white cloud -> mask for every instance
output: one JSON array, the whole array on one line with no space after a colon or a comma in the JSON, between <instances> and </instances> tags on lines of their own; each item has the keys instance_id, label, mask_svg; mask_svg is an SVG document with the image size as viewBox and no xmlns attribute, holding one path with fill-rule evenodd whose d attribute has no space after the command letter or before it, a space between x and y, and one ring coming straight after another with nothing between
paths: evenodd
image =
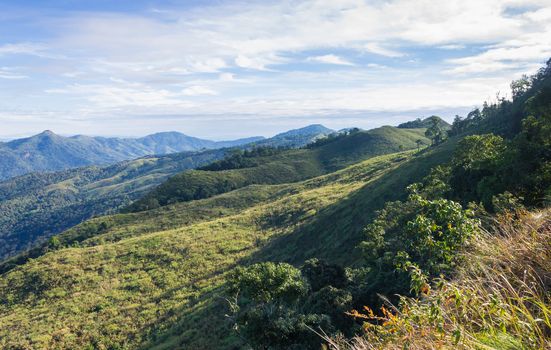
<instances>
[{"instance_id":1,"label":"white cloud","mask_svg":"<svg viewBox=\"0 0 551 350\"><path fill-rule=\"evenodd\" d=\"M12 68L8 67L0 67L0 79L5 79L14 80L25 79L30 78L26 75L22 75L24 74L17 73L17 69Z\"/></svg>"},{"instance_id":2,"label":"white cloud","mask_svg":"<svg viewBox=\"0 0 551 350\"><path fill-rule=\"evenodd\" d=\"M306 61L310 61L322 63L326 64L343 65L351 66L355 64L343 58L333 54L329 54L327 55L308 57Z\"/></svg>"},{"instance_id":3,"label":"white cloud","mask_svg":"<svg viewBox=\"0 0 551 350\"><path fill-rule=\"evenodd\" d=\"M455 44L447 44L449 45L445 45L439 46L440 49L449 50L458 50L465 49L465 45Z\"/></svg>"},{"instance_id":4,"label":"white cloud","mask_svg":"<svg viewBox=\"0 0 551 350\"><path fill-rule=\"evenodd\" d=\"M182 94L186 96L191 96L210 95L217 95L217 92L209 88L208 87L195 85L196 86L191 86L182 90Z\"/></svg>"},{"instance_id":5,"label":"white cloud","mask_svg":"<svg viewBox=\"0 0 551 350\"><path fill-rule=\"evenodd\" d=\"M436 4L431 0L364 1L360 0L302 0L298 1L219 2L211 6L195 6L191 9L161 8L143 13L67 12L43 21L53 35L0 46L0 59L32 61L20 71L0 71L0 78L15 80L27 76L32 79L17 81L4 80L4 84L29 83L36 95L28 94L28 105L46 111L69 109L76 112L103 115L221 114L262 115L325 115L331 111L389 110L470 105L479 103L503 87L518 74L532 70L551 55L551 0L450 0ZM347 66L347 69L328 69L319 72L297 71L287 63L303 62L308 61ZM27 89L13 92L3 88L0 97L6 108L19 108L22 100L12 97L27 95ZM422 50L445 49L433 58L417 54ZM60 96L40 96L44 91ZM35 57L19 57L14 55L31 55ZM19 64L12 61L1 65Z\"/></svg>"},{"instance_id":6,"label":"white cloud","mask_svg":"<svg viewBox=\"0 0 551 350\"><path fill-rule=\"evenodd\" d=\"M287 54L312 49L346 48L393 58L404 56L403 46L432 45L446 49L460 49L470 44L492 45L541 31L550 17L549 1L487 0L450 0L435 6L432 0L404 0L367 2L356 0L325 1L321 0L304 0L297 2L267 2L230 4L193 9L185 12L157 10L154 16L120 14L88 13L84 16L78 15L53 24L60 32L57 38L47 44L50 52L78 52L88 56L80 59L94 58L96 71L103 69L111 72L117 68L121 74L133 75L215 73L227 68L235 67L253 70L268 70L292 60ZM22 43L4 47L4 52L44 53L45 47ZM505 12L508 8L531 5L532 10L514 15ZM347 57L336 58L330 55L320 55L329 63L350 62Z\"/></svg>"},{"instance_id":7,"label":"white cloud","mask_svg":"<svg viewBox=\"0 0 551 350\"><path fill-rule=\"evenodd\" d=\"M535 65L542 64L545 59L551 57L551 24L549 24L543 33L540 33L524 35L514 39L505 41L491 47L479 54L455 59L447 60L456 67L449 70L450 73L475 73L497 71L505 69L524 69L528 68L533 69Z\"/></svg>"},{"instance_id":8,"label":"white cloud","mask_svg":"<svg viewBox=\"0 0 551 350\"><path fill-rule=\"evenodd\" d=\"M42 55L45 48L43 45L32 43L14 43L10 44L5 44L0 47L0 55L10 55L21 54L34 55L38 56Z\"/></svg>"},{"instance_id":9,"label":"white cloud","mask_svg":"<svg viewBox=\"0 0 551 350\"><path fill-rule=\"evenodd\" d=\"M404 55L403 53L397 51L382 47L382 46L376 43L368 43L363 46L366 51L376 54L389 57L400 57Z\"/></svg>"}]
</instances>

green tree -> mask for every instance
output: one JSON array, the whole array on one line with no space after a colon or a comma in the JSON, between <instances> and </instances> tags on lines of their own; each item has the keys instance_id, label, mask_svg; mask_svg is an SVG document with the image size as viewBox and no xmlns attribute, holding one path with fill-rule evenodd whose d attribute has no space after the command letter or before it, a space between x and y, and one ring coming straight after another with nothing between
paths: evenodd
<instances>
[{"instance_id":1,"label":"green tree","mask_svg":"<svg viewBox=\"0 0 551 350\"><path fill-rule=\"evenodd\" d=\"M431 125L425 132L425 136L430 139L433 145L436 145L440 143L444 140L444 135L445 131L441 129L439 117L434 116L429 117Z\"/></svg>"},{"instance_id":2,"label":"green tree","mask_svg":"<svg viewBox=\"0 0 551 350\"><path fill-rule=\"evenodd\" d=\"M423 143L424 142L420 139L418 139L414 142L416 143L418 152L420 151L420 147Z\"/></svg>"},{"instance_id":3,"label":"green tree","mask_svg":"<svg viewBox=\"0 0 551 350\"><path fill-rule=\"evenodd\" d=\"M465 203L482 200L485 205L491 208L491 200L494 194L503 192L503 185L500 179L498 171L506 155L505 151L507 150L506 143L502 137L490 134L468 136L460 141L451 162L451 169L450 182L452 197Z\"/></svg>"}]
</instances>

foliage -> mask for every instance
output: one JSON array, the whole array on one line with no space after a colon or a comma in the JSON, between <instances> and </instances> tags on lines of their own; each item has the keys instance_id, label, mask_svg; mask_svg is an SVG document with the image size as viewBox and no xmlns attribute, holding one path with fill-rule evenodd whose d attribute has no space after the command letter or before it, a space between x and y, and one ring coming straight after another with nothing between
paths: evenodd
<instances>
[{"instance_id":1,"label":"foliage","mask_svg":"<svg viewBox=\"0 0 551 350\"><path fill-rule=\"evenodd\" d=\"M237 294L235 301L231 303L234 314L235 329L255 348L274 349L315 349L319 347L320 340L315 333L317 331L330 332L334 330L333 319L337 324L342 325L345 311L351 306L352 297L350 293L331 284L334 280L341 285L346 278L343 268L315 260L307 263L303 268L303 273L299 270L286 263L258 263L245 268L236 268L229 278L230 291ZM304 273L311 278L314 277L319 289L314 290L309 286L314 280L303 278ZM312 275L313 269L317 271Z\"/></svg>"},{"instance_id":2,"label":"foliage","mask_svg":"<svg viewBox=\"0 0 551 350\"><path fill-rule=\"evenodd\" d=\"M443 348L466 349L546 349L551 346L550 334L551 330L551 265L551 232L549 224L550 212L546 210L513 219L504 217L496 224L494 232L487 232L474 241L471 250L461 252L463 263L453 280L439 280L423 298L402 298L399 307L388 304L382 308L381 317L369 308L349 313L354 317L364 321L364 334L348 342L342 339L327 339L333 349L352 349L356 350L377 349L426 349L437 345Z\"/></svg>"},{"instance_id":3,"label":"foliage","mask_svg":"<svg viewBox=\"0 0 551 350\"><path fill-rule=\"evenodd\" d=\"M252 300L259 303L278 302L284 301L290 303L294 302L306 293L307 288L299 270L288 264L284 263L276 264L271 262L267 262L253 265L247 268L241 267L236 268L230 278L230 285L232 290L240 293L242 297Z\"/></svg>"},{"instance_id":4,"label":"foliage","mask_svg":"<svg viewBox=\"0 0 551 350\"><path fill-rule=\"evenodd\" d=\"M412 186L412 193L406 202L389 202L373 222L365 228L366 238L360 245L365 255L366 262L372 272L368 278L371 290L375 290L379 293L388 294L386 290L396 293L407 293L408 289L418 294L426 280L450 271L456 264L456 253L479 231L479 224L470 210L463 210L460 204L445 199L429 200L424 198L416 192L416 186Z\"/></svg>"},{"instance_id":5,"label":"foliage","mask_svg":"<svg viewBox=\"0 0 551 350\"><path fill-rule=\"evenodd\" d=\"M237 149L231 152L231 154L223 159L199 168L197 170L219 171L223 170L238 169L258 166L262 161L261 157L273 156L283 151L286 148L280 147L277 148L264 146L265 147L254 147L249 150L243 150Z\"/></svg>"},{"instance_id":6,"label":"foliage","mask_svg":"<svg viewBox=\"0 0 551 350\"><path fill-rule=\"evenodd\" d=\"M446 131L452 127L448 123L439 117L434 115L423 119L419 118L413 121L409 121L398 125L397 127L400 128L413 129L418 128L422 128L426 129L432 127L435 121L440 129Z\"/></svg>"},{"instance_id":7,"label":"foliage","mask_svg":"<svg viewBox=\"0 0 551 350\"><path fill-rule=\"evenodd\" d=\"M440 117L433 116L428 118L429 123L430 123L428 127L425 132L425 136L430 139L433 145L437 145L441 143L445 139L447 135L446 130L442 126Z\"/></svg>"},{"instance_id":8,"label":"foliage","mask_svg":"<svg viewBox=\"0 0 551 350\"><path fill-rule=\"evenodd\" d=\"M497 180L491 180L496 173L505 156L506 145L504 141L501 137L490 134L476 135L466 137L460 141L452 159L451 164L450 184L452 191L451 198L459 198L465 203L472 201L482 200L486 204L490 203L492 196L501 191L490 187L495 187L499 185Z\"/></svg>"}]
</instances>

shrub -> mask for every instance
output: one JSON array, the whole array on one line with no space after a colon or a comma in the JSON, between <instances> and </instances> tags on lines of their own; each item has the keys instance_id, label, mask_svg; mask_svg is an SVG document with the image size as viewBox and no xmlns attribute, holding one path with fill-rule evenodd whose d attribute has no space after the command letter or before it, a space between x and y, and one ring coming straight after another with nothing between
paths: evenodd
<instances>
[{"instance_id":1,"label":"shrub","mask_svg":"<svg viewBox=\"0 0 551 350\"><path fill-rule=\"evenodd\" d=\"M427 278L431 278L450 271L456 262L456 254L479 229L479 223L471 211L462 209L460 204L446 199L430 200L423 198L416 190L415 186L409 188L413 191L406 202L388 202L384 209L380 211L374 221L365 228L366 240L360 244L370 270L369 279L370 290L376 290L380 293L403 293L410 289L415 292L419 292Z\"/></svg>"}]
</instances>

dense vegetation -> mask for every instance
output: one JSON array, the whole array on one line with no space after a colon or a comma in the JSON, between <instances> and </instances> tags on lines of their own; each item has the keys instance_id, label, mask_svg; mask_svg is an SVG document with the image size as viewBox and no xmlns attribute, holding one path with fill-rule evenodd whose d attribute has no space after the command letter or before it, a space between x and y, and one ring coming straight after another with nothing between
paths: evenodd
<instances>
[{"instance_id":1,"label":"dense vegetation","mask_svg":"<svg viewBox=\"0 0 551 350\"><path fill-rule=\"evenodd\" d=\"M32 259L15 259L3 266L0 285L0 346L4 348L199 349L257 348L284 349L315 349L321 346L346 349L394 348L491 348L496 349L549 348L551 329L550 229L548 203L551 184L549 170L551 158L549 141L551 62L525 84L515 82L514 100L486 105L475 121L473 115L455 121L449 137L436 127L431 146L418 151L416 142L427 130L383 128L370 132L355 131L316 142L313 146L261 156L250 166L217 165L220 169L187 172L172 178L145 198L164 205L153 209L92 219L51 239ZM387 151L411 148L402 152L376 156L385 146ZM227 179L236 185L217 189ZM388 136L396 137L389 148Z\"/></svg>"},{"instance_id":2,"label":"dense vegetation","mask_svg":"<svg viewBox=\"0 0 551 350\"><path fill-rule=\"evenodd\" d=\"M314 288L303 285L301 295L296 288L292 303L283 303L277 295L271 299L260 299L250 292L250 281L254 275L255 291L261 291L264 285L275 291L298 282L299 271L288 271L291 281L280 277L276 279L265 271L268 263L261 263L237 270L229 282L242 298L234 301L235 325L250 345L266 348L315 348L320 345L303 334L307 329L321 336L333 348L392 348L399 343L419 349L429 347L430 341L470 348L497 346L501 348L546 348L551 345L551 286L547 259L551 257L548 225L540 223L540 237L529 238L524 230L512 229L508 235L516 245L529 242L528 254L532 254L531 269L520 273L521 265L504 268L488 266L483 268L461 260L466 247L481 238L482 220L486 222L485 228L510 225L511 218L522 216L523 206L540 207L547 205L551 198L551 178L549 171L551 155L551 61L530 80L512 83L514 101L499 100L495 105L485 105L482 114L476 109L463 120L456 118L452 131L458 141L451 160L436 167L423 180L408 187L410 194L406 201L388 202L373 221L365 227L365 240L358 245L364 255L364 263L348 271L349 283L329 284L334 293L329 309L312 310L304 307L310 301L298 299ZM355 327L348 325L335 329L333 319L339 320L343 312L358 320L363 320L366 334L349 343L339 338L333 340L327 333L342 337ZM434 119L427 131L435 147L446 140ZM473 271L458 284L450 284L445 280L467 265ZM463 136L458 129L471 134L490 129L493 122L498 126L496 131L509 139L491 133ZM492 226L489 213L496 213L503 218ZM425 301L414 297L429 295L435 283L438 290ZM452 288L455 307L445 304L451 295L447 288ZM489 286L475 285L480 279L488 281ZM432 339L427 341L418 328L422 328ZM267 333L262 331L261 324L268 324ZM509 120L507 129L498 122ZM497 277L483 275L489 271L496 273ZM329 312L334 309L342 311L335 316ZM486 250L478 253L499 255L491 251ZM519 110L522 116L518 127Z\"/></svg>"}]
</instances>

